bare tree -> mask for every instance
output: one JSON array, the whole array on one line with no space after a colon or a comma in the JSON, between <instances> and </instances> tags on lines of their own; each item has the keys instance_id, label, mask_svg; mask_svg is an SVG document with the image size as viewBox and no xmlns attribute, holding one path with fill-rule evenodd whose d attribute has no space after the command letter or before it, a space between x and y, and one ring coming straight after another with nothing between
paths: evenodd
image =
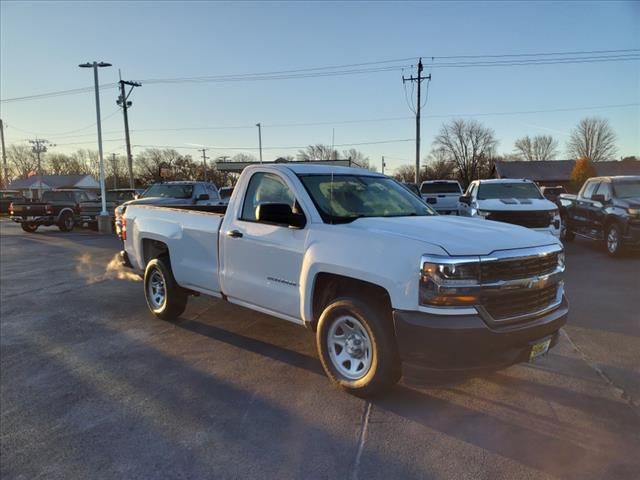
<instances>
[{"instance_id":1,"label":"bare tree","mask_svg":"<svg viewBox=\"0 0 640 480\"><path fill-rule=\"evenodd\" d=\"M26 178L31 175L37 173L37 158L30 145L10 145L7 149L7 161L9 172L9 178L17 179L18 178Z\"/></svg>"},{"instance_id":2,"label":"bare tree","mask_svg":"<svg viewBox=\"0 0 640 480\"><path fill-rule=\"evenodd\" d=\"M356 167L358 167L374 171L377 171L377 168L373 165L371 165L369 157L355 148L350 148L352 149L342 151L342 158L346 159L350 159L354 163Z\"/></svg>"},{"instance_id":3,"label":"bare tree","mask_svg":"<svg viewBox=\"0 0 640 480\"><path fill-rule=\"evenodd\" d=\"M528 136L523 137L516 140L514 145L515 149L515 153L519 158L530 161L534 161L553 160L557 155L558 142L551 135L539 135L532 138Z\"/></svg>"},{"instance_id":4,"label":"bare tree","mask_svg":"<svg viewBox=\"0 0 640 480\"><path fill-rule=\"evenodd\" d=\"M231 159L231 161L236 162L254 162L256 161L256 157L250 154L244 153L236 153Z\"/></svg>"},{"instance_id":5,"label":"bare tree","mask_svg":"<svg viewBox=\"0 0 640 480\"><path fill-rule=\"evenodd\" d=\"M457 119L443 125L433 144L435 150L442 149L455 163L459 178L466 186L480 173L480 169L487 160L493 156L493 152L497 144L493 131L475 120L467 120Z\"/></svg>"},{"instance_id":6,"label":"bare tree","mask_svg":"<svg viewBox=\"0 0 640 480\"><path fill-rule=\"evenodd\" d=\"M594 162L614 159L616 155L616 136L609 124L607 119L595 117L588 117L581 120L575 129L572 131L568 146L568 153L571 158L587 158Z\"/></svg>"},{"instance_id":7,"label":"bare tree","mask_svg":"<svg viewBox=\"0 0 640 480\"><path fill-rule=\"evenodd\" d=\"M298 159L302 161L323 160L333 160L338 158L339 156L338 152L330 146L321 144L314 145L310 145L303 150L299 150L297 155Z\"/></svg>"}]
</instances>

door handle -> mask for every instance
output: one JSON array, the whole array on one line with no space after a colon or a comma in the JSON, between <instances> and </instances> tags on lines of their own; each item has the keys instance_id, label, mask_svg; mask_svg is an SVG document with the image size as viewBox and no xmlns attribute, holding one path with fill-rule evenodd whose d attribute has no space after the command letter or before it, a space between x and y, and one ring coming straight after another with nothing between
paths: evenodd
<instances>
[{"instance_id":1,"label":"door handle","mask_svg":"<svg viewBox=\"0 0 640 480\"><path fill-rule=\"evenodd\" d=\"M232 238L239 238L243 237L243 235L240 231L236 230L232 230L227 232L227 236L231 237Z\"/></svg>"}]
</instances>

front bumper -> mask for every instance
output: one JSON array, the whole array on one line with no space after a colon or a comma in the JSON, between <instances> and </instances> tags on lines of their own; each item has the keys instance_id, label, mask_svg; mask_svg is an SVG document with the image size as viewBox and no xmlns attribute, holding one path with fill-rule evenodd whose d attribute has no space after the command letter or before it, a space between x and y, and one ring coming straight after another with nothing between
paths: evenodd
<instances>
[{"instance_id":1,"label":"front bumper","mask_svg":"<svg viewBox=\"0 0 640 480\"><path fill-rule=\"evenodd\" d=\"M421 312L396 310L392 313L400 355L405 364L439 370L469 370L499 368L528 360L532 345L545 338L551 338L551 347L557 343L558 331L566 323L568 316L568 303L564 295L557 309L538 317L515 324L506 325L495 328L488 325L479 314L456 316L430 314Z\"/></svg>"},{"instance_id":2,"label":"front bumper","mask_svg":"<svg viewBox=\"0 0 640 480\"><path fill-rule=\"evenodd\" d=\"M130 261L129 257L126 251L122 249L119 253L119 259L122 266L129 268L133 268L133 266Z\"/></svg>"}]
</instances>

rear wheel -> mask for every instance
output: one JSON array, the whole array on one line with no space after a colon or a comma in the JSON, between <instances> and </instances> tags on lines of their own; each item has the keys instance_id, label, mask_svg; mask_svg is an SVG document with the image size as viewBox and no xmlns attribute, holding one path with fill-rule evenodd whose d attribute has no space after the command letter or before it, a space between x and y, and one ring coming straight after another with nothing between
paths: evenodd
<instances>
[{"instance_id":1,"label":"rear wheel","mask_svg":"<svg viewBox=\"0 0 640 480\"><path fill-rule=\"evenodd\" d=\"M74 220L73 216L70 212L66 212L64 213L63 213L58 223L58 227L61 231L66 232L73 230L75 221Z\"/></svg>"},{"instance_id":2,"label":"rear wheel","mask_svg":"<svg viewBox=\"0 0 640 480\"><path fill-rule=\"evenodd\" d=\"M177 284L171 270L169 258L165 256L151 260L147 265L144 277L145 297L148 307L155 316L164 320L176 320L185 310L188 298L187 291Z\"/></svg>"},{"instance_id":3,"label":"rear wheel","mask_svg":"<svg viewBox=\"0 0 640 480\"><path fill-rule=\"evenodd\" d=\"M319 320L316 334L318 351L324 370L332 382L349 393L363 397L372 396L395 385L401 376L401 366L392 325L381 308L375 308L359 300L351 298L342 298L334 301L325 308Z\"/></svg>"},{"instance_id":4,"label":"rear wheel","mask_svg":"<svg viewBox=\"0 0 640 480\"><path fill-rule=\"evenodd\" d=\"M37 231L38 225L29 224L21 223L21 226L22 230L28 233L33 233Z\"/></svg>"},{"instance_id":5,"label":"rear wheel","mask_svg":"<svg viewBox=\"0 0 640 480\"><path fill-rule=\"evenodd\" d=\"M605 245L607 249L607 253L611 256L617 256L621 253L622 247L621 241L622 239L621 230L619 225L615 223L609 225L606 231L605 241Z\"/></svg>"}]
</instances>

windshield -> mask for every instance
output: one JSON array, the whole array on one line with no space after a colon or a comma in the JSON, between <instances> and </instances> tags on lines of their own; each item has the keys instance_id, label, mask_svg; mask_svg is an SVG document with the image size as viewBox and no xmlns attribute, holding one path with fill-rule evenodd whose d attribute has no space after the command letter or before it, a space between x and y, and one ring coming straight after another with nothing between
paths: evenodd
<instances>
[{"instance_id":1,"label":"windshield","mask_svg":"<svg viewBox=\"0 0 640 480\"><path fill-rule=\"evenodd\" d=\"M134 198L134 191L108 191L106 194L107 201L112 202L122 202L130 200Z\"/></svg>"},{"instance_id":2,"label":"windshield","mask_svg":"<svg viewBox=\"0 0 640 480\"><path fill-rule=\"evenodd\" d=\"M480 183L478 193L478 200L515 198L516 199L543 199L537 187L532 183L520 183Z\"/></svg>"},{"instance_id":3,"label":"windshield","mask_svg":"<svg viewBox=\"0 0 640 480\"><path fill-rule=\"evenodd\" d=\"M324 220L330 223L349 222L361 217L429 216L437 214L420 199L394 180L386 177L381 177L362 175L301 175L300 178L320 212Z\"/></svg>"},{"instance_id":4,"label":"windshield","mask_svg":"<svg viewBox=\"0 0 640 480\"><path fill-rule=\"evenodd\" d=\"M613 182L615 197L620 198L625 198L640 197L640 178L639 180L623 181Z\"/></svg>"},{"instance_id":5,"label":"windshield","mask_svg":"<svg viewBox=\"0 0 640 480\"><path fill-rule=\"evenodd\" d=\"M193 184L156 184L147 189L141 197L142 198L157 197L165 197L183 199L191 198L193 193Z\"/></svg>"},{"instance_id":6,"label":"windshield","mask_svg":"<svg viewBox=\"0 0 640 480\"><path fill-rule=\"evenodd\" d=\"M421 187L421 194L435 194L450 193L461 194L461 190L459 184L456 182L434 182L430 183L424 183Z\"/></svg>"}]
</instances>

